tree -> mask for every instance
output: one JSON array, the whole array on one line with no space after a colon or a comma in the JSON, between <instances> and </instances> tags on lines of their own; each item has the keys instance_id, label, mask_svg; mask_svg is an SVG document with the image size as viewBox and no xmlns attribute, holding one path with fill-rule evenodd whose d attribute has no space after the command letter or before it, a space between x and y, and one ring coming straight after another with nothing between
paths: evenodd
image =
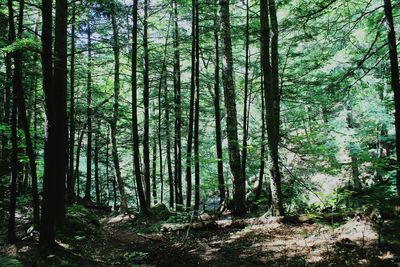
<instances>
[{"instance_id":1,"label":"tree","mask_svg":"<svg viewBox=\"0 0 400 267\"><path fill-rule=\"evenodd\" d=\"M246 0L246 15L245 48L245 68L244 87L244 91L243 114L243 139L242 148L243 146L242 155L242 171L243 179L246 180L246 171L247 151L248 128L248 100L249 94L248 90L249 84L249 69L250 53L249 55L250 44L249 21L250 23L249 8L249 0Z\"/></svg>"},{"instance_id":2,"label":"tree","mask_svg":"<svg viewBox=\"0 0 400 267\"><path fill-rule=\"evenodd\" d=\"M91 71L92 63L92 52L91 23L90 4L89 7L87 25L87 39L88 55L87 78L87 158L87 173L86 178L85 199L91 201L92 169L92 107L91 109L92 101L92 75Z\"/></svg>"},{"instance_id":3,"label":"tree","mask_svg":"<svg viewBox=\"0 0 400 267\"><path fill-rule=\"evenodd\" d=\"M56 0L56 6L54 54L54 77L53 73L52 32L52 0L42 0L42 45L43 87L45 95L46 113L48 122L46 130L47 132L47 138L45 141L45 164L43 188L42 217L40 231L40 245L44 250L54 245L55 241L55 232L56 226L62 225L65 215L65 182L67 155L67 127L66 104L67 80L67 22L68 16L66 0Z\"/></svg>"},{"instance_id":4,"label":"tree","mask_svg":"<svg viewBox=\"0 0 400 267\"><path fill-rule=\"evenodd\" d=\"M233 65L232 50L230 26L230 21L229 0L220 0L220 12L221 34L222 69L222 80L223 84L226 114L226 128L228 143L230 168L233 176L234 190L233 198L234 210L235 215L239 216L244 214L246 210L245 205L245 182L242 175L240 151L239 147L237 123L236 100L235 87L233 77Z\"/></svg>"},{"instance_id":5,"label":"tree","mask_svg":"<svg viewBox=\"0 0 400 267\"><path fill-rule=\"evenodd\" d=\"M15 229L16 229L15 222L16 200L17 194L18 166L18 154L17 131L17 103L18 99L17 94L17 87L21 85L21 75L20 62L18 62L18 52L13 52L14 62L17 58L17 62L13 64L15 64L14 73L12 81L13 85L13 91L12 95L13 101L12 107L11 122L11 140L12 146L11 171L10 199L9 208L8 232L7 235L9 244L13 244L16 240L16 236ZM14 12L12 2L11 0L8 0L9 40L10 44L15 41L15 33Z\"/></svg>"},{"instance_id":6,"label":"tree","mask_svg":"<svg viewBox=\"0 0 400 267\"><path fill-rule=\"evenodd\" d=\"M182 114L181 105L181 78L180 63L179 36L178 17L178 13L177 0L173 0L174 24L174 39L173 43L174 49L174 64L173 68L174 80L174 92L175 106L174 110L175 120L175 124L174 131L175 129L174 140L174 153L175 171L174 176L175 192L176 204L178 208L183 205L182 184L182 157L181 150L182 152L181 135ZM170 195L170 202L173 207L172 195Z\"/></svg>"},{"instance_id":7,"label":"tree","mask_svg":"<svg viewBox=\"0 0 400 267\"><path fill-rule=\"evenodd\" d=\"M218 7L215 8L214 31L215 52L215 56L214 81L214 102L215 122L216 144L217 163L218 175L218 184L220 200L221 204L225 199L226 195L225 188L224 174L223 165L223 160L222 137L221 123L220 90L220 79L219 46L219 28L218 11Z\"/></svg>"},{"instance_id":8,"label":"tree","mask_svg":"<svg viewBox=\"0 0 400 267\"><path fill-rule=\"evenodd\" d=\"M132 37L132 69L131 73L132 93L132 125L133 145L133 149L135 177L136 186L138 193L139 198L140 210L145 213L147 212L147 205L142 182L142 178L140 165L139 144L138 123L137 118L138 114L137 109L137 49L138 40L137 42L137 34L138 8L138 0L134 0L133 7L133 14Z\"/></svg>"},{"instance_id":9,"label":"tree","mask_svg":"<svg viewBox=\"0 0 400 267\"><path fill-rule=\"evenodd\" d=\"M151 193L150 174L150 160L149 137L149 96L150 92L149 83L149 60L147 32L148 32L148 26L147 22L148 16L148 11L149 1L145 0L144 3L143 33L143 91L144 113L144 122L143 145L144 169L145 192L146 200L148 206L150 207L151 200L150 191Z\"/></svg>"},{"instance_id":10,"label":"tree","mask_svg":"<svg viewBox=\"0 0 400 267\"><path fill-rule=\"evenodd\" d=\"M396 146L397 166L400 166L400 88L399 71L398 60L397 45L396 36L393 19L392 9L392 5L391 0L384 0L384 7L387 25L388 27L388 34L387 34L389 49L389 54L391 70L391 87L393 91L394 95L395 113L395 120L396 142ZM397 193L400 197L400 170L397 170Z\"/></svg>"},{"instance_id":11,"label":"tree","mask_svg":"<svg viewBox=\"0 0 400 267\"><path fill-rule=\"evenodd\" d=\"M125 193L124 182L121 176L121 173L119 159L117 144L117 125L119 117L119 111L120 79L120 54L119 33L116 14L115 1L113 0L110 3L111 18L112 22L113 36L114 67L114 93L113 114L110 125L111 131L112 157L113 157L114 171L115 178L117 182L120 195L120 211L127 211L127 205Z\"/></svg>"},{"instance_id":12,"label":"tree","mask_svg":"<svg viewBox=\"0 0 400 267\"><path fill-rule=\"evenodd\" d=\"M280 136L279 137L280 118L279 114L280 104L279 106L280 98L278 75L278 29L275 6L274 0L261 0L260 4L261 42L261 54L262 60L263 82L266 111L266 121L268 140L268 144L271 163L270 166L270 182L272 197L272 210L274 214L281 215L284 213L282 201L281 184L281 176L279 162L278 148ZM270 31L269 18L271 22L272 37L270 41Z\"/></svg>"},{"instance_id":13,"label":"tree","mask_svg":"<svg viewBox=\"0 0 400 267\"><path fill-rule=\"evenodd\" d=\"M75 37L76 25L75 27L76 19L76 4L74 0L72 3L71 35L70 39L71 47L70 70L70 96L69 119L69 148L68 152L69 160L68 162L69 172L67 179L67 204L70 205L74 202L75 193L74 190L75 185L74 164L74 155L75 133Z\"/></svg>"},{"instance_id":14,"label":"tree","mask_svg":"<svg viewBox=\"0 0 400 267\"><path fill-rule=\"evenodd\" d=\"M199 145L200 109L200 47L199 21L199 5L198 0L194 0L194 21L195 29L194 27L195 35L195 88L194 123L194 148L195 170L195 197L194 210L197 211L199 210L200 200L200 168Z\"/></svg>"},{"instance_id":15,"label":"tree","mask_svg":"<svg viewBox=\"0 0 400 267\"><path fill-rule=\"evenodd\" d=\"M30 132L30 128L29 121L27 115L23 85L22 64L22 50L19 49L13 53L14 63L14 77L13 88L17 94L16 104L18 108L18 116L24 132L25 139L26 145L26 149L29 160L29 165L31 174L32 182L32 196L34 212L33 213L33 217L34 225L37 226L39 225L39 200L37 180L36 161L36 157L34 149ZM23 28L24 7L24 3L22 1L19 6L18 38L22 38ZM10 27L13 38L15 37L15 29Z\"/></svg>"}]
</instances>

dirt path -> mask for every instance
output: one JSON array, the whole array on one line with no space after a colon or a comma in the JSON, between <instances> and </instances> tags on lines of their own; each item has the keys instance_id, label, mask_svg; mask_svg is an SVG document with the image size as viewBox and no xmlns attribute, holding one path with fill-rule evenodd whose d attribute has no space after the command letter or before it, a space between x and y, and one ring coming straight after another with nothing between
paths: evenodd
<instances>
[{"instance_id":1,"label":"dirt path","mask_svg":"<svg viewBox=\"0 0 400 267\"><path fill-rule=\"evenodd\" d=\"M141 233L132 233L123 222L110 224L105 227L109 240L108 245L113 244L115 251L121 253L130 253L132 262L146 264L154 266L311 266L385 266L393 266L400 259L393 252L381 251L377 247L378 236L373 228L364 221L355 219L336 229L318 224L302 224L290 225L279 223L273 223L248 226L242 229L202 230L180 231L147 234ZM134 257L135 251L139 257L143 256L140 260Z\"/></svg>"},{"instance_id":2,"label":"dirt path","mask_svg":"<svg viewBox=\"0 0 400 267\"><path fill-rule=\"evenodd\" d=\"M138 232L128 217L118 216L106 220L94 235L90 237L80 238L73 236L59 242L61 249L48 257L38 261L34 249L37 244L37 237L33 237L13 247L8 247L8 252L3 249L0 254L19 258L28 266L32 266L32 259L36 259L37 266L215 266L370 266L399 266L400 260L400 249L394 245L378 248L378 236L374 228L368 223L356 218L335 229L329 226L318 224L285 224L272 220L268 223L223 229L207 230L202 229L180 230L165 232Z\"/></svg>"}]
</instances>

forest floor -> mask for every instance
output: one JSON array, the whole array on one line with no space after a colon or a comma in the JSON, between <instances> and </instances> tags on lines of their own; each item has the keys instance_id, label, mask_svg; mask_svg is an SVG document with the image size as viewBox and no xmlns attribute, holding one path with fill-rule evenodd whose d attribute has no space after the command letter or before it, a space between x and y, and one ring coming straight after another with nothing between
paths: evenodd
<instances>
[{"instance_id":1,"label":"forest floor","mask_svg":"<svg viewBox=\"0 0 400 267\"><path fill-rule=\"evenodd\" d=\"M262 219L245 219L236 222L228 219L220 220L211 224L215 227L203 227L199 224L163 224L159 221L140 219L119 215L94 214L83 209L78 209L58 242L59 247L51 254L44 257L37 252L38 233L33 232L15 245L0 247L0 265L4 262L4 266L43 266L400 266L400 221L386 221L381 223L379 227L371 223L369 219L356 216L343 223L328 224L311 222L286 221L281 217L270 217ZM24 216L18 216L22 232ZM5 261L10 258L14 258L24 265L18 265L16 261ZM96 220L100 215L102 220Z\"/></svg>"}]
</instances>

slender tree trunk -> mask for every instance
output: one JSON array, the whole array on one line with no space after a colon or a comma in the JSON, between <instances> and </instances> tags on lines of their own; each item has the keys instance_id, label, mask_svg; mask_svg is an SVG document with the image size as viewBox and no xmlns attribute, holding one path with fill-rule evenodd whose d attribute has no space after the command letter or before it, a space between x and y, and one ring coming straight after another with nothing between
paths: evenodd
<instances>
[{"instance_id":1,"label":"slender tree trunk","mask_svg":"<svg viewBox=\"0 0 400 267\"><path fill-rule=\"evenodd\" d=\"M265 106L264 89L262 85L261 92L261 118L262 122L261 131L261 138L260 155L260 159L259 176L258 183L255 194L255 201L257 201L260 197L262 190L264 177L265 165L265 155L266 157L265 148L265 133L266 129L265 122Z\"/></svg>"},{"instance_id":2,"label":"slender tree trunk","mask_svg":"<svg viewBox=\"0 0 400 267\"><path fill-rule=\"evenodd\" d=\"M151 200L150 191L151 193L150 174L150 162L149 139L149 96L150 92L149 85L149 65L148 42L148 32L148 26L147 22L148 16L148 11L149 1L145 0L144 3L143 33L143 77L144 81L143 88L144 115L144 124L143 145L144 167L145 192L146 200L148 207L150 207Z\"/></svg>"},{"instance_id":3,"label":"slender tree trunk","mask_svg":"<svg viewBox=\"0 0 400 267\"><path fill-rule=\"evenodd\" d=\"M153 155L152 164L152 196L154 205L157 204L157 177L156 173L157 157L157 143L155 137L153 141L152 152L152 157Z\"/></svg>"},{"instance_id":4,"label":"slender tree trunk","mask_svg":"<svg viewBox=\"0 0 400 267\"><path fill-rule=\"evenodd\" d=\"M195 103L196 85L196 0L192 0L192 41L191 64L191 83L190 98L189 111L188 134L187 142L186 159L186 181L187 185L186 200L186 208L189 209L191 208L192 192L192 170L191 172L193 158L192 157L193 136L194 116Z\"/></svg>"},{"instance_id":5,"label":"slender tree trunk","mask_svg":"<svg viewBox=\"0 0 400 267\"><path fill-rule=\"evenodd\" d=\"M117 142L116 138L117 132L117 124L119 117L119 105L120 83L120 55L119 32L117 22L115 6L114 0L112 0L110 3L112 23L113 33L113 40L114 62L114 93L113 116L111 122L111 134L112 152L114 167L115 174L115 178L117 182L120 195L120 211L127 211L127 204L125 194L124 182L121 176L121 172L119 163L119 159L117 147Z\"/></svg>"},{"instance_id":6,"label":"slender tree trunk","mask_svg":"<svg viewBox=\"0 0 400 267\"><path fill-rule=\"evenodd\" d=\"M100 198L100 189L99 170L99 138L98 133L96 133L95 137L95 141L94 160L94 164L95 172L94 176L95 180L96 201L97 204L100 204L101 199Z\"/></svg>"},{"instance_id":7,"label":"slender tree trunk","mask_svg":"<svg viewBox=\"0 0 400 267\"><path fill-rule=\"evenodd\" d=\"M233 177L234 189L233 199L234 205L234 214L239 216L244 214L246 212L245 203L245 182L242 175L240 151L239 147L237 123L236 99L235 88L233 77L233 64L230 25L230 21L229 0L220 0L220 12L221 34L222 68L222 77L224 92L225 106L227 115L226 121L227 129L226 129L228 141L229 157L230 166Z\"/></svg>"},{"instance_id":8,"label":"slender tree trunk","mask_svg":"<svg viewBox=\"0 0 400 267\"><path fill-rule=\"evenodd\" d=\"M67 184L67 204L70 205L74 202L74 196L75 198L74 191L75 184L74 167L74 155L75 133L75 87L75 32L76 10L76 5L75 1L72 1L72 9L71 32L71 47L70 70L70 102L69 125L69 172Z\"/></svg>"},{"instance_id":9,"label":"slender tree trunk","mask_svg":"<svg viewBox=\"0 0 400 267\"><path fill-rule=\"evenodd\" d=\"M167 73L166 65L167 55L167 48L168 44L170 27L172 16L170 16L164 48L163 64L162 65L160 78L158 96L158 139L159 151L160 181L160 200L163 204L163 198L164 190L163 186L164 182L163 175L163 167L162 146L162 110L163 106L161 101L163 93L162 91L163 87L163 83L167 83L166 79ZM167 135L169 135L169 125L166 121ZM167 90L167 84L165 84L165 90ZM165 97L163 101L168 101ZM171 152L167 151L167 154ZM168 105L168 103L165 104ZM169 138L169 136L166 137Z\"/></svg>"},{"instance_id":10,"label":"slender tree trunk","mask_svg":"<svg viewBox=\"0 0 400 267\"><path fill-rule=\"evenodd\" d=\"M79 136L78 141L76 156L76 162L75 175L74 175L76 180L77 186L77 191L76 195L79 199L80 195L80 169L79 171L80 163L80 153L82 146L84 134L85 128L83 128Z\"/></svg>"},{"instance_id":11,"label":"slender tree trunk","mask_svg":"<svg viewBox=\"0 0 400 267\"><path fill-rule=\"evenodd\" d=\"M385 13L388 29L388 37L389 51L391 70L391 86L394 93L395 115L396 146L397 166L400 166L400 87L399 72L399 68L396 38L395 28L394 26L392 10L392 5L391 0L384 0L384 5ZM400 197L400 170L397 170L397 193Z\"/></svg>"},{"instance_id":12,"label":"slender tree trunk","mask_svg":"<svg viewBox=\"0 0 400 267\"><path fill-rule=\"evenodd\" d=\"M271 162L270 166L270 183L272 195L272 212L276 215L284 215L281 188L281 175L279 165L279 156L278 152L279 136L279 104L280 100L278 78L278 52L277 48L278 42L278 30L277 26L275 5L273 0L261 0L260 5L261 39L261 45L262 67L264 80L264 84L266 113L266 122L268 138L268 144ZM271 20L272 37L270 41L270 35L269 16ZM271 49L271 55L269 52Z\"/></svg>"},{"instance_id":13,"label":"slender tree trunk","mask_svg":"<svg viewBox=\"0 0 400 267\"><path fill-rule=\"evenodd\" d=\"M174 176L175 190L175 194L177 209L180 209L183 204L182 183L182 157L181 150L182 152L181 135L182 112L181 109L181 84L180 61L180 47L178 21L178 15L177 0L173 0L174 18L174 40L173 44L174 48L174 66L173 70L174 76L174 93L175 105L174 112L175 118L174 151L174 155L175 169ZM170 206L173 207L174 205L173 192L171 189L173 185L170 182Z\"/></svg>"},{"instance_id":14,"label":"slender tree trunk","mask_svg":"<svg viewBox=\"0 0 400 267\"><path fill-rule=\"evenodd\" d=\"M352 178L352 180L354 184L354 188L356 192L360 193L362 190L362 184L361 186L359 167L357 153L356 151L354 142L350 142L349 147L349 152L351 160ZM347 124L350 129L354 129L354 121L352 108L350 104L351 103L346 103L347 118Z\"/></svg>"},{"instance_id":15,"label":"slender tree trunk","mask_svg":"<svg viewBox=\"0 0 400 267\"><path fill-rule=\"evenodd\" d=\"M199 45L200 40L199 29L199 7L198 0L194 0L195 3L193 7L195 10L195 16L194 20L195 28L194 27L195 33L195 95L194 118L194 149L195 171L195 197L194 210L197 211L199 210L200 200L200 168L199 145L199 132L200 110L200 88L199 84L200 66L200 58L199 54L200 50Z\"/></svg>"},{"instance_id":16,"label":"slender tree trunk","mask_svg":"<svg viewBox=\"0 0 400 267\"><path fill-rule=\"evenodd\" d=\"M139 198L140 210L145 213L147 212L147 207L145 195L143 187L141 171L140 164L140 155L138 125L137 116L138 118L137 105L138 105L137 100L137 46L138 42L137 38L138 32L138 23L137 25L138 17L138 0L134 0L133 11L132 39L132 71L131 75L132 89L132 124L133 146L133 153L135 176L136 186Z\"/></svg>"},{"instance_id":17,"label":"slender tree trunk","mask_svg":"<svg viewBox=\"0 0 400 267\"><path fill-rule=\"evenodd\" d=\"M17 190L18 170L18 154L17 131L17 93L16 89L21 78L21 73L14 69L14 73L12 81L13 87L13 93L12 95L13 101L11 119L11 137L12 147L11 170L10 200L9 207L8 232L8 237L7 239L9 244L13 244L16 242L15 223L15 218ZM9 38L10 45L15 41L15 32L14 13L12 1L8 0ZM16 52L12 53L15 57Z\"/></svg>"},{"instance_id":18,"label":"slender tree trunk","mask_svg":"<svg viewBox=\"0 0 400 267\"><path fill-rule=\"evenodd\" d=\"M214 29L215 51L215 58L214 81L214 107L215 115L216 137L216 146L217 158L218 180L218 184L220 200L220 203L223 203L226 197L224 177L223 162L222 138L220 106L220 76L219 71L220 73L219 67L220 63L219 62L219 29L218 10L217 6L215 10Z\"/></svg>"},{"instance_id":19,"label":"slender tree trunk","mask_svg":"<svg viewBox=\"0 0 400 267\"><path fill-rule=\"evenodd\" d=\"M172 161L171 156L170 125L170 111L168 93L168 89L167 78L165 74L164 79L164 97L165 113L166 135L166 150L168 177L169 187L170 193L169 191L170 208L173 208L174 200L174 185L173 180Z\"/></svg>"},{"instance_id":20,"label":"slender tree trunk","mask_svg":"<svg viewBox=\"0 0 400 267\"><path fill-rule=\"evenodd\" d=\"M109 142L110 138L109 134L110 130L111 129L107 128L107 132L106 147L106 175L107 191L108 195L107 196L107 205L109 205L110 195L111 197L109 182L110 178L109 177Z\"/></svg>"},{"instance_id":21,"label":"slender tree trunk","mask_svg":"<svg viewBox=\"0 0 400 267\"><path fill-rule=\"evenodd\" d=\"M246 16L245 49L245 67L244 88L244 92L243 115L243 141L242 148L243 146L242 155L242 175L244 180L246 181L246 172L247 152L248 127L248 119L247 121L248 115L248 98L249 92L248 94L249 76L249 62L250 58L249 51L250 38L249 33L249 0L246 0Z\"/></svg>"},{"instance_id":22,"label":"slender tree trunk","mask_svg":"<svg viewBox=\"0 0 400 267\"><path fill-rule=\"evenodd\" d=\"M2 95L3 99L3 112L4 112L3 116L2 121L4 125L11 125L10 116L10 104L11 92L12 76L12 72L11 51L5 55L6 80L4 86L4 94ZM10 170L9 153L10 153L8 145L9 144L8 135L5 133L1 135L1 151L0 180L1 182L6 179L6 177L10 175ZM4 197L5 189L2 182L0 186L1 199L5 198ZM11 39L10 30L8 32L8 43L11 44ZM10 22L5 22L8 24ZM10 29L10 26L7 27ZM10 20L10 18L7 19Z\"/></svg>"},{"instance_id":23,"label":"slender tree trunk","mask_svg":"<svg viewBox=\"0 0 400 267\"><path fill-rule=\"evenodd\" d=\"M92 174L92 111L91 107L92 103L92 77L91 70L92 60L91 29L90 6L89 8L87 25L88 55L87 78L87 158L86 156L87 162L87 169L85 193L85 197L84 198L90 201L91 200Z\"/></svg>"}]
</instances>

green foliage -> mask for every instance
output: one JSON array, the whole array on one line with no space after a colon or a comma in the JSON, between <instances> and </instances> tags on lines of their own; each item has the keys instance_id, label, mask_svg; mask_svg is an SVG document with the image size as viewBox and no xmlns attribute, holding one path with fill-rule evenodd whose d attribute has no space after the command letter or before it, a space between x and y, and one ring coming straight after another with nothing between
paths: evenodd
<instances>
[{"instance_id":1,"label":"green foliage","mask_svg":"<svg viewBox=\"0 0 400 267\"><path fill-rule=\"evenodd\" d=\"M0 52L5 53L11 53L17 51L17 50L30 49L39 51L40 49L40 44L37 40L33 39L23 38L25 39L18 39L13 43L10 45L0 48Z\"/></svg>"},{"instance_id":2,"label":"green foliage","mask_svg":"<svg viewBox=\"0 0 400 267\"><path fill-rule=\"evenodd\" d=\"M148 254L148 253L137 251L133 251L135 252L127 252L123 254L123 258L128 262L137 261L141 261L147 258Z\"/></svg>"},{"instance_id":3,"label":"green foliage","mask_svg":"<svg viewBox=\"0 0 400 267\"><path fill-rule=\"evenodd\" d=\"M21 262L16 259L11 258L7 258L0 256L0 266L15 267L20 267L24 266Z\"/></svg>"},{"instance_id":4,"label":"green foliage","mask_svg":"<svg viewBox=\"0 0 400 267\"><path fill-rule=\"evenodd\" d=\"M76 204L67 208L66 217L65 222L63 226L62 233L68 236L72 233L74 239L78 240L82 240L92 236L98 234L99 230L100 224L98 217L94 212L85 207L81 205Z\"/></svg>"}]
</instances>

